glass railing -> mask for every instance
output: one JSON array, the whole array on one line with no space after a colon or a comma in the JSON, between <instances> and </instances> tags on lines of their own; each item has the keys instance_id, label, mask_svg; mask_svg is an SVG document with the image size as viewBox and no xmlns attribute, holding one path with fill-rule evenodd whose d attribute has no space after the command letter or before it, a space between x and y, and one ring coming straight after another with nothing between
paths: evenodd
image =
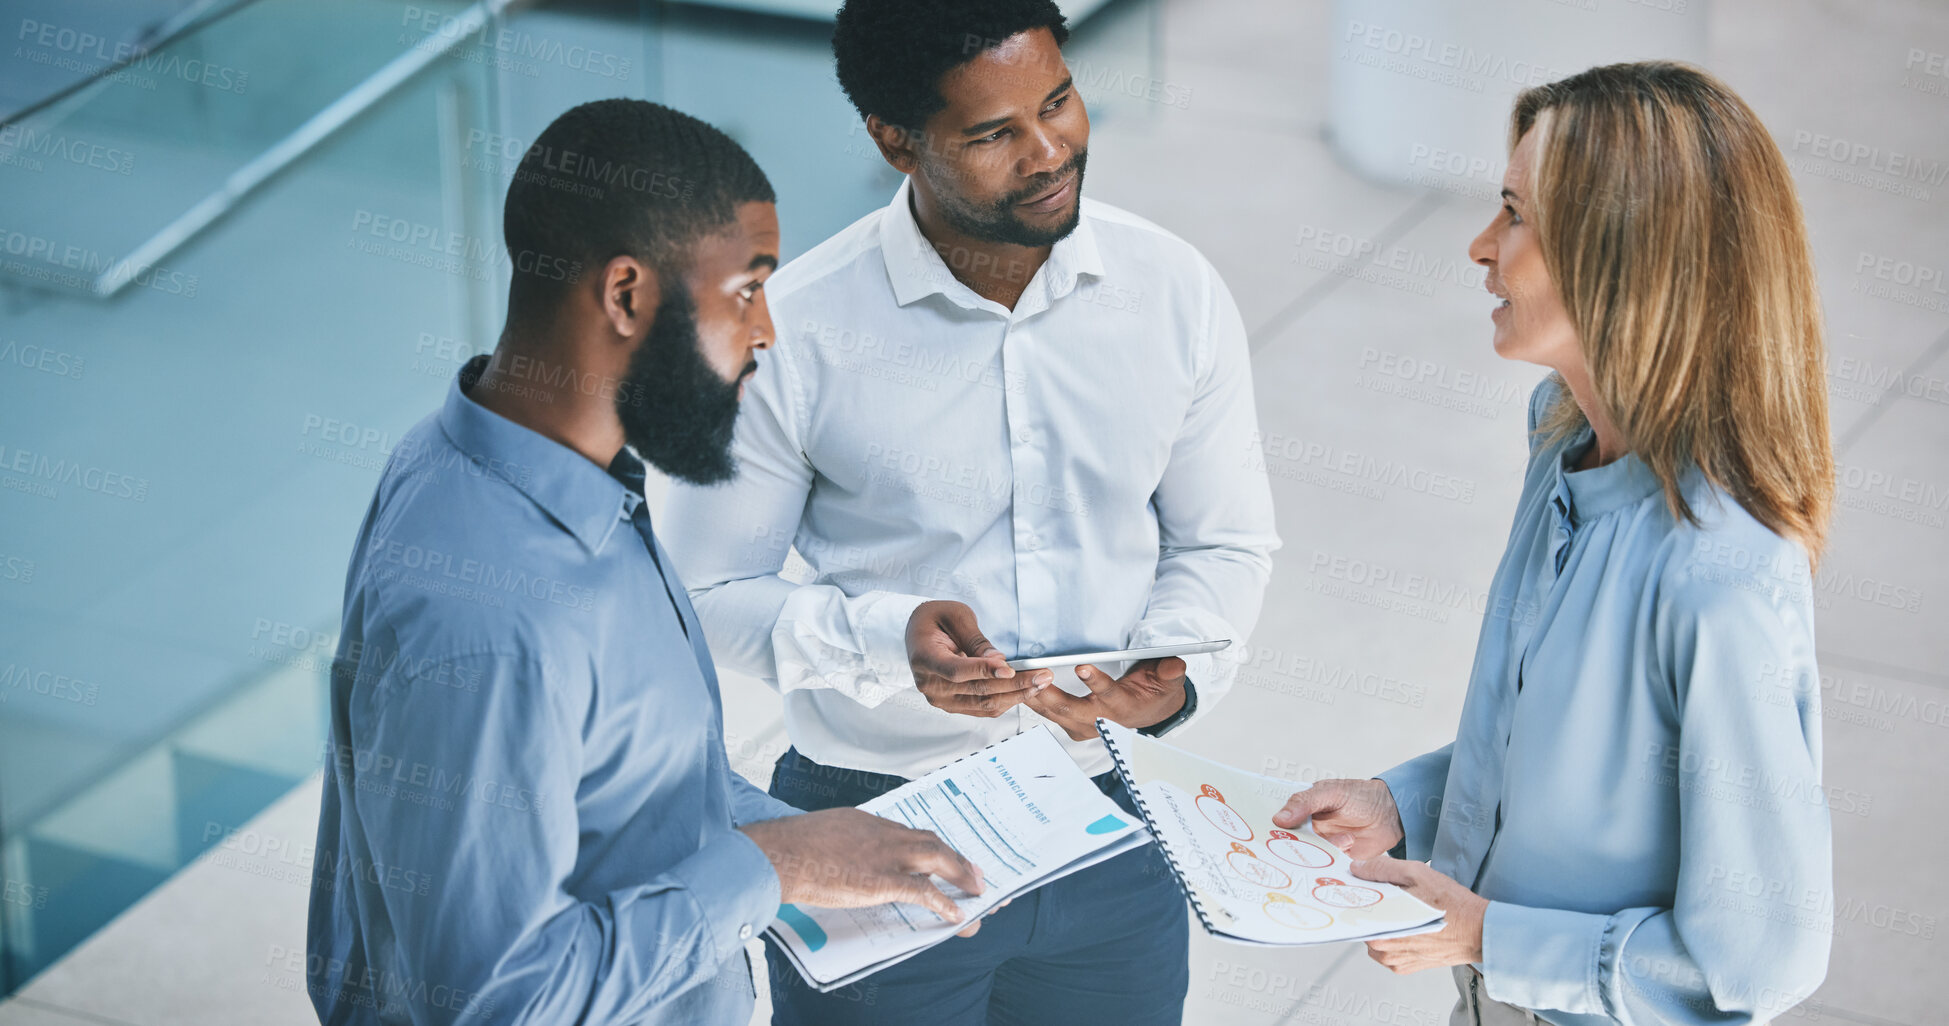
<instances>
[{"instance_id":1,"label":"glass railing","mask_svg":"<svg viewBox=\"0 0 1949 1026\"><path fill-rule=\"evenodd\" d=\"M326 670L334 646L346 555L393 442L437 405L462 360L494 343L508 279L498 215L509 174L535 132L572 104L613 95L660 100L721 125L751 150L777 186L788 258L884 203L896 184L832 79L829 23L694 6L522 7L477 33L463 30L476 6L449 0L252 0L100 76L114 43L81 52L60 26L25 38L87 83L0 130L0 635L0 994L15 988L321 766ZM1092 14L1068 47L1096 121L1155 117L1161 102L1150 4L1125 0Z\"/></svg>"},{"instance_id":2,"label":"glass railing","mask_svg":"<svg viewBox=\"0 0 1949 1026\"><path fill-rule=\"evenodd\" d=\"M466 131L492 123L495 76L480 62L441 59L252 189L233 190L236 176L362 82L433 37L461 4L260 0L106 71L86 63L118 56L107 43L82 52L52 3L18 44L66 55L95 78L0 130L0 522L0 878L4 878L4 982L17 986L318 767L323 694L345 552L391 438L438 397L446 375L413 373L416 340L470 337L494 315L493 266L430 276L363 246L371 214L473 238L494 232L488 176L462 165ZM218 202L222 213L146 260L142 248L188 213Z\"/></svg>"}]
</instances>

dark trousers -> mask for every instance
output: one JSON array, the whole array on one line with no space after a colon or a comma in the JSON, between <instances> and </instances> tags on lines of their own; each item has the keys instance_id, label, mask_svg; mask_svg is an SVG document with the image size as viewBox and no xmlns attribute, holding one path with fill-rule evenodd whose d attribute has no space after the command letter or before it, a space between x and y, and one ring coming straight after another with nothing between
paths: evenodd
<instances>
[{"instance_id":1,"label":"dark trousers","mask_svg":"<svg viewBox=\"0 0 1949 1026\"><path fill-rule=\"evenodd\" d=\"M887 1024L891 1026L975 1026L981 1024L1072 1026L1101 1022L1130 1026L1180 1023L1188 985L1188 918L1185 900L1156 845L1147 845L1033 890L985 920L975 938L954 938L854 984L822 995L808 987L786 959L767 943L774 1026L827 1026L831 1024ZM769 791L776 798L807 811L858 805L907 782L896 776L823 766L790 749L778 760ZM1097 786L1134 817L1135 807L1114 771L1095 778Z\"/></svg>"}]
</instances>

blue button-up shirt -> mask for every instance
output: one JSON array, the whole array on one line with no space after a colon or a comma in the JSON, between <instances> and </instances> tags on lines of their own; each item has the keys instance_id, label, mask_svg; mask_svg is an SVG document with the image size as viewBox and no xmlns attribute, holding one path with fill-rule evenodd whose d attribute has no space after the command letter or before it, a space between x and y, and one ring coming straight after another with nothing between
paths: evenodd
<instances>
[{"instance_id":1,"label":"blue button-up shirt","mask_svg":"<svg viewBox=\"0 0 1949 1026\"><path fill-rule=\"evenodd\" d=\"M1538 1011L1553 1023L1738 1023L1771 1018L1813 992L1826 972L1833 912L1829 815L1820 781L1820 731L1811 580L1806 555L1690 470L1681 489L1701 523L1674 521L1657 478L1634 454L1590 470L1572 470L1593 440L1588 427L1560 443L1536 443L1505 554L1493 582L1457 737L1451 745L1382 774L1400 807L1409 854L1491 899L1484 921L1482 973L1489 997ZM1531 399L1530 426L1558 393L1552 378Z\"/></svg>"},{"instance_id":2,"label":"blue button-up shirt","mask_svg":"<svg viewBox=\"0 0 1949 1026\"><path fill-rule=\"evenodd\" d=\"M721 703L708 651L679 581L666 586L632 515L644 498L571 449L489 412L464 394L486 358L477 358L450 390L443 408L405 435L382 477L352 555L331 689L331 723L309 927L307 982L322 1023L740 1023L748 1021L754 996L742 942L771 923L780 889L767 857L734 825L793 812L732 772L723 747Z\"/></svg>"}]
</instances>

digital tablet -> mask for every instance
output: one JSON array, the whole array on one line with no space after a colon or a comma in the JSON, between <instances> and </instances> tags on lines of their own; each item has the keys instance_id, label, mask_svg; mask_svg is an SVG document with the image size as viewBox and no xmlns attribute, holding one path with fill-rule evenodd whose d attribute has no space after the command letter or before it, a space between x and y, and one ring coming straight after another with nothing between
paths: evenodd
<instances>
[{"instance_id":1,"label":"digital tablet","mask_svg":"<svg viewBox=\"0 0 1949 1026\"><path fill-rule=\"evenodd\" d=\"M1231 638L1197 642L1166 645L1115 651L1099 651L1048 655L1011 659L1006 664L1015 670L1029 670L1089 664L1098 665L1105 663L1132 662L1149 659L1207 653L1225 649L1232 644Z\"/></svg>"}]
</instances>

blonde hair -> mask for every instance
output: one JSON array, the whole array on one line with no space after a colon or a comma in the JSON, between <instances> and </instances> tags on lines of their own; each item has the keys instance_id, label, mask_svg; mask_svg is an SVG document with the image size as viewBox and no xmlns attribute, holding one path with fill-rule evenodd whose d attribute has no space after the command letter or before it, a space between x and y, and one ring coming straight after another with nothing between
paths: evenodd
<instances>
[{"instance_id":1,"label":"blonde hair","mask_svg":"<svg viewBox=\"0 0 1949 1026\"><path fill-rule=\"evenodd\" d=\"M1631 449L1657 477L1675 518L1698 522L1680 491L1680 474L1690 464L1775 533L1800 543L1816 564L1825 541L1835 486L1824 372L1822 317L1802 214L1786 162L1756 114L1724 84L1703 70L1668 61L1601 66L1519 94L1511 118L1509 148L1537 128L1530 222L1538 236L1544 261L1580 339L1596 397ZM1538 430L1555 439L1582 428L1585 416L1565 390Z\"/></svg>"}]
</instances>

